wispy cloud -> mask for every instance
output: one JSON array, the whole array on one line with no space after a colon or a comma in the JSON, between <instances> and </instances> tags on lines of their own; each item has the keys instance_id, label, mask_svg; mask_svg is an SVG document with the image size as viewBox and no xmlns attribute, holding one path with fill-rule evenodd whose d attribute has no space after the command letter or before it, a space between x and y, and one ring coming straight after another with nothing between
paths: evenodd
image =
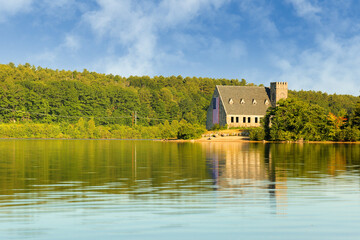
<instances>
[{"instance_id":1,"label":"wispy cloud","mask_svg":"<svg viewBox=\"0 0 360 240\"><path fill-rule=\"evenodd\" d=\"M81 44L80 41L77 36L69 34L68 33L65 37L64 42L60 45L63 47L72 51L77 51L79 49Z\"/></svg>"},{"instance_id":2,"label":"wispy cloud","mask_svg":"<svg viewBox=\"0 0 360 240\"><path fill-rule=\"evenodd\" d=\"M295 57L279 58L274 59L274 63L282 72L275 78L291 82L292 89L303 89L308 90L312 89L332 93L345 93L359 95L360 69L358 66L360 65L360 36L347 39L336 38L334 35L320 36L316 39L317 45L313 48L305 50Z\"/></svg>"},{"instance_id":3,"label":"wispy cloud","mask_svg":"<svg viewBox=\"0 0 360 240\"><path fill-rule=\"evenodd\" d=\"M271 15L273 12L272 6L268 1L262 0L243 0L238 2L241 10L243 14L246 14L247 18L253 23L254 27L254 31L258 32L259 33L263 33L267 35L274 36L278 35L278 29L275 22L272 20Z\"/></svg>"},{"instance_id":4,"label":"wispy cloud","mask_svg":"<svg viewBox=\"0 0 360 240\"><path fill-rule=\"evenodd\" d=\"M314 3L314 1L306 0L287 0L285 1L291 4L292 4L295 9L298 16L308 18L308 17L312 18L316 16L316 14L320 13L321 12L321 8L312 3Z\"/></svg>"},{"instance_id":5,"label":"wispy cloud","mask_svg":"<svg viewBox=\"0 0 360 240\"><path fill-rule=\"evenodd\" d=\"M279 79L290 82L290 86L294 89L300 89L325 91L331 93L348 93L356 95L360 94L359 80L360 70L358 67L360 63L360 34L352 29L351 18L341 16L352 7L348 4L340 5L335 1L321 2L306 0L285 0L293 5L298 16L303 18L314 27L306 30L310 39L307 39L307 45L299 43L293 46L289 45L289 41L281 39L279 43L280 47L271 53L275 57L271 59L273 64L279 72L272 79L274 80Z\"/></svg>"},{"instance_id":6,"label":"wispy cloud","mask_svg":"<svg viewBox=\"0 0 360 240\"><path fill-rule=\"evenodd\" d=\"M133 75L180 75L238 78L247 78L249 82L261 83L265 81L278 80L288 81L292 89L313 89L331 92L359 94L358 82L360 59L360 28L358 12L360 8L355 0L288 0L278 1L256 0L159 0L155 1L141 0L93 0L89 1L77 0L0 0L0 24L21 21L26 21L13 28L13 25L2 25L2 40L10 45L21 44L15 57L12 50L2 55L2 61L9 62L17 59L48 67L77 69L88 68L92 70L126 76ZM29 38L37 44L31 45L31 41L21 41ZM24 17L16 19L21 13Z\"/></svg>"},{"instance_id":7,"label":"wispy cloud","mask_svg":"<svg viewBox=\"0 0 360 240\"><path fill-rule=\"evenodd\" d=\"M106 71L123 75L138 75L145 74L152 75L156 70L156 65L163 60L158 57L170 55L158 46L161 33L172 30L177 27L185 26L200 14L210 10L220 7L223 1L209 0L185 0L181 1L171 0L162 0L157 4L147 1L138 1L124 0L120 1L110 0L96 0L99 6L98 10L90 12L84 15L84 21L89 23L91 27L97 36L102 39L108 40L111 47L109 48L111 57L107 57L101 60L106 63ZM121 49L121 51L116 52L116 49Z\"/></svg>"},{"instance_id":8,"label":"wispy cloud","mask_svg":"<svg viewBox=\"0 0 360 240\"><path fill-rule=\"evenodd\" d=\"M6 21L7 18L16 14L20 12L25 12L30 11L33 0L10 0L12 1L6 0L0 0L0 22L2 22Z\"/></svg>"},{"instance_id":9,"label":"wispy cloud","mask_svg":"<svg viewBox=\"0 0 360 240\"><path fill-rule=\"evenodd\" d=\"M63 38L59 45L53 48L49 48L43 49L36 54L31 56L30 55L26 62L34 62L34 61L38 64L42 66L46 66L58 68L59 63L65 58L66 59L73 58L78 56L78 52L81 48L81 41L77 35L71 34L66 34ZM73 69L79 66L72 65L74 66L69 65L70 69ZM85 65L83 68L87 68Z\"/></svg>"}]
</instances>

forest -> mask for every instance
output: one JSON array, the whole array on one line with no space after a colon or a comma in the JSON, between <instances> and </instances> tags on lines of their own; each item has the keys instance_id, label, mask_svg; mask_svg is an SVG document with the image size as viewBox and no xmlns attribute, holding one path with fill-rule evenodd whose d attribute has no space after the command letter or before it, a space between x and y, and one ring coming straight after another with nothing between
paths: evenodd
<instances>
[{"instance_id":1,"label":"forest","mask_svg":"<svg viewBox=\"0 0 360 240\"><path fill-rule=\"evenodd\" d=\"M0 121L5 122L15 122L28 120L39 123L62 122L68 122L73 123L78 121L80 117L87 118L93 118L97 125L118 124L132 126L135 111L137 118L137 123L144 126L155 125L166 121L179 120L183 119L192 124L203 124L206 120L206 113L215 85L248 85L245 80L234 80L189 77L175 76L168 77L158 76L151 78L147 76L131 76L127 78L90 72L83 70L83 72L45 69L40 67L35 67L28 64L16 66L12 64L0 65L0 95L2 100L0 104Z\"/></svg>"},{"instance_id":2,"label":"forest","mask_svg":"<svg viewBox=\"0 0 360 240\"><path fill-rule=\"evenodd\" d=\"M216 85L234 85L238 86L255 85L243 79L222 79L173 76L168 77L160 76L151 77L147 76L131 76L126 78L116 75L90 72L85 69L81 72L76 71L56 70L33 66L28 63L16 66L12 63L0 65L0 125L0 137L54 137L77 138L192 138L200 135L205 129L206 114L214 89ZM336 117L344 117L351 114L359 98L351 95L333 95L320 92L308 91L289 91L289 98L307 104L319 106L327 114L331 113Z\"/></svg>"},{"instance_id":3,"label":"forest","mask_svg":"<svg viewBox=\"0 0 360 240\"><path fill-rule=\"evenodd\" d=\"M351 95L347 95L329 94L318 91L306 91L302 90L298 91L289 90L289 98L292 99L302 101L311 104L317 105L321 107L328 113L330 112L338 116L344 116L350 113L353 109L356 104L360 101L360 97L355 97Z\"/></svg>"},{"instance_id":4,"label":"forest","mask_svg":"<svg viewBox=\"0 0 360 240\"><path fill-rule=\"evenodd\" d=\"M279 104L274 108L269 109L264 119L263 126L262 128L253 129L250 133L250 138L254 140L287 141L347 141L352 142L360 140L360 102L356 103L353 107L352 111L343 115L338 116L328 111L319 105L310 103L305 101L300 101L295 99L279 100Z\"/></svg>"},{"instance_id":5,"label":"forest","mask_svg":"<svg viewBox=\"0 0 360 240\"><path fill-rule=\"evenodd\" d=\"M32 66L28 64L15 66L14 63L0 65L0 121L0 137L44 137L87 138L188 138L198 137L205 129L206 113L215 85L252 85L243 80L231 79L233 80L175 76L166 77L158 76L151 78L147 76L137 77L138 76L123 77L90 72L85 69L81 72L75 71L55 70ZM176 132L168 132L167 136L161 129L165 129L170 124ZM97 134L88 129L88 125L95 129ZM81 129L82 136L77 129Z\"/></svg>"}]
</instances>

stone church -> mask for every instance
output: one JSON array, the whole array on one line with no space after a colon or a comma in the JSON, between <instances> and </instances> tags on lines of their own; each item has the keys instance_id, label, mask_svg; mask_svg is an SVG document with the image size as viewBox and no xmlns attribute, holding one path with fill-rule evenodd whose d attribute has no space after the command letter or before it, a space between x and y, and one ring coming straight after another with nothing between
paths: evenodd
<instances>
[{"instance_id":1,"label":"stone church","mask_svg":"<svg viewBox=\"0 0 360 240\"><path fill-rule=\"evenodd\" d=\"M269 87L243 86L221 86L217 85L214 92L211 103L207 112L207 117L206 128L211 129L216 124L223 126L228 125L228 127L259 127L261 119L265 116L267 109L271 106L275 106L279 99L286 99L288 95L288 86L287 82L272 82Z\"/></svg>"}]
</instances>

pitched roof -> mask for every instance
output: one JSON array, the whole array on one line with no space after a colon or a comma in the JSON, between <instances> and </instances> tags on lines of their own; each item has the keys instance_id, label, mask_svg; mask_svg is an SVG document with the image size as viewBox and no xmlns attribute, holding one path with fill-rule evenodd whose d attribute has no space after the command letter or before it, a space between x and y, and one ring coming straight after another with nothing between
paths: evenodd
<instances>
[{"instance_id":1,"label":"pitched roof","mask_svg":"<svg viewBox=\"0 0 360 240\"><path fill-rule=\"evenodd\" d=\"M270 88L266 87L244 86L222 86L218 85L217 87L220 97L222 100L225 110L228 115L265 115L267 109L271 106L270 97ZM230 98L234 102L231 104ZM244 103L240 103L243 98ZM257 102L254 105L254 99ZM265 104L266 100L268 104Z\"/></svg>"}]
</instances>

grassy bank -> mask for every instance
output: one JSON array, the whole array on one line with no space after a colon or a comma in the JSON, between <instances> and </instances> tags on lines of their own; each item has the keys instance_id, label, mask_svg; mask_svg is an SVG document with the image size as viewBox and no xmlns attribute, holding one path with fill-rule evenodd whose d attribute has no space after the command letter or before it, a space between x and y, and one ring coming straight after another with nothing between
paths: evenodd
<instances>
[{"instance_id":1,"label":"grassy bank","mask_svg":"<svg viewBox=\"0 0 360 240\"><path fill-rule=\"evenodd\" d=\"M205 129L201 126L188 123L184 120L180 121L165 122L155 126L141 126L137 125L132 127L117 124L102 126L96 126L93 120L86 121L81 118L76 124L64 123L34 123L30 122L20 123L0 123L0 138L51 138L84 139L191 139L200 138Z\"/></svg>"}]
</instances>

